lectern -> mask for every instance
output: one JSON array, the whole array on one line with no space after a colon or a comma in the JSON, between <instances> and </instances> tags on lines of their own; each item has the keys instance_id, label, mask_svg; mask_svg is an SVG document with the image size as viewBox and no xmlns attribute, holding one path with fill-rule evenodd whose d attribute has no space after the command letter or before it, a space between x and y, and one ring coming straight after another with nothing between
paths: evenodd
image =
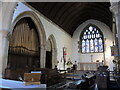
<instances>
[{"instance_id":1,"label":"lectern","mask_svg":"<svg viewBox=\"0 0 120 90\"><path fill-rule=\"evenodd\" d=\"M25 85L36 84L40 85L42 83L40 81L41 77L41 73L24 73L24 77Z\"/></svg>"}]
</instances>

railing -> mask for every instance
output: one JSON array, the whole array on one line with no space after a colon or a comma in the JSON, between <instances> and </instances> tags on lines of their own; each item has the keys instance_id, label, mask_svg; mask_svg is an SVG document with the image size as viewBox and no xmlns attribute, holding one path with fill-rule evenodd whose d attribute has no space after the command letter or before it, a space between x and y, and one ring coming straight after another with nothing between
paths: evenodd
<instances>
[{"instance_id":1,"label":"railing","mask_svg":"<svg viewBox=\"0 0 120 90\"><path fill-rule=\"evenodd\" d=\"M114 81L118 88L120 89L120 75L119 71L113 70L115 71L109 71L110 75L110 81Z\"/></svg>"}]
</instances>

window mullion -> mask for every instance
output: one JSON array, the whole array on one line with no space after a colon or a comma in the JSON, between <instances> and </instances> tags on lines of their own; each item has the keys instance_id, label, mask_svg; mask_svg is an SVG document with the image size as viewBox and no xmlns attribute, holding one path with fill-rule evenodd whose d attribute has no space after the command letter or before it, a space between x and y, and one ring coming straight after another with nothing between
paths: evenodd
<instances>
[{"instance_id":1,"label":"window mullion","mask_svg":"<svg viewBox=\"0 0 120 90\"><path fill-rule=\"evenodd\" d=\"M87 52L86 49L86 39L85 42L85 54Z\"/></svg>"},{"instance_id":2,"label":"window mullion","mask_svg":"<svg viewBox=\"0 0 120 90\"><path fill-rule=\"evenodd\" d=\"M90 39L88 39L89 43L89 54L91 52L90 49Z\"/></svg>"},{"instance_id":3,"label":"window mullion","mask_svg":"<svg viewBox=\"0 0 120 90\"><path fill-rule=\"evenodd\" d=\"M95 39L93 39L93 41L94 51L95 53Z\"/></svg>"}]
</instances>

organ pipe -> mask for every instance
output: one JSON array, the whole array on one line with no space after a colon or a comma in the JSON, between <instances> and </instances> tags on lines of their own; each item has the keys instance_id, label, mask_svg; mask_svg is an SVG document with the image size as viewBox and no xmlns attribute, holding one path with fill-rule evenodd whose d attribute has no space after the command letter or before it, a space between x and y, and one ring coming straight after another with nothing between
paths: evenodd
<instances>
[{"instance_id":1,"label":"organ pipe","mask_svg":"<svg viewBox=\"0 0 120 90\"><path fill-rule=\"evenodd\" d=\"M23 21L18 22L15 27L13 31L12 37L11 40L13 42L10 42L10 50L9 48L10 52L15 53L21 54L34 55L39 55L39 50L38 46L39 48L39 43L36 31L35 32L35 28L30 28L30 27L26 21L25 20L21 20Z\"/></svg>"}]
</instances>

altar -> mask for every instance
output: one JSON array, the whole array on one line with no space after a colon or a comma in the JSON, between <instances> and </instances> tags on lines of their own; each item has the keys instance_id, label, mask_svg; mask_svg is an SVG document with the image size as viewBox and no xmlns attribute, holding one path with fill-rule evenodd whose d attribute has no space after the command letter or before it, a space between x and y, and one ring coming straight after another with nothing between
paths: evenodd
<instances>
[{"instance_id":1,"label":"altar","mask_svg":"<svg viewBox=\"0 0 120 90\"><path fill-rule=\"evenodd\" d=\"M97 70L98 67L103 65L103 63L101 62L79 62L78 65L78 69L81 70Z\"/></svg>"},{"instance_id":2,"label":"altar","mask_svg":"<svg viewBox=\"0 0 120 90\"><path fill-rule=\"evenodd\" d=\"M46 84L43 84L37 85L38 84L34 85L36 84L32 85L27 85L26 87L25 82L19 81L10 80L4 79L0 79L0 88L10 89L14 90L23 89L24 88L25 89L29 89L42 88L44 90L46 89Z\"/></svg>"}]
</instances>

